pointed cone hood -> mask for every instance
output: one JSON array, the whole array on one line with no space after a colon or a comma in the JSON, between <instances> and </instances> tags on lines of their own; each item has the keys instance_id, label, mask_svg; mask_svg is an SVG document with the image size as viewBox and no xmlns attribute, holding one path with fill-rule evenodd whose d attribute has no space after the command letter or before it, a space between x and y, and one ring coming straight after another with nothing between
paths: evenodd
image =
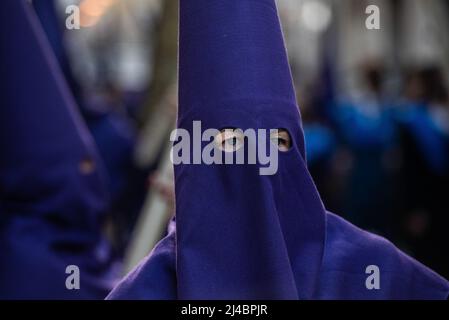
<instances>
[{"instance_id":1,"label":"pointed cone hood","mask_svg":"<svg viewBox=\"0 0 449 320\"><path fill-rule=\"evenodd\" d=\"M288 119L300 151L304 155L304 145L302 131L298 130L300 122L293 84L276 7L273 0L241 1L186 1L180 0L179 68L179 126L184 127L184 121L201 120L206 125L217 125L233 118L228 111L237 113L236 118L249 113L254 120L250 125L261 126L272 124L264 122L262 114L274 113ZM212 112L216 117L211 117Z\"/></svg>"},{"instance_id":2,"label":"pointed cone hood","mask_svg":"<svg viewBox=\"0 0 449 320\"><path fill-rule=\"evenodd\" d=\"M183 164L175 165L178 297L182 299L224 298L235 299L291 299L312 297L318 278L324 243L324 208L305 165L303 132L276 6L274 0L180 0L179 65L179 102L178 127L187 130L192 136L193 120L200 120L203 130L208 128L273 129L282 128L288 131L292 140L292 148L287 152L279 152L279 169L273 176L259 176L258 165L229 165Z\"/></svg>"},{"instance_id":3,"label":"pointed cone hood","mask_svg":"<svg viewBox=\"0 0 449 320\"><path fill-rule=\"evenodd\" d=\"M101 173L102 169L89 135L81 121L71 96L37 18L29 2L22 0L5 0L0 2L0 27L2 31L0 37L0 100L0 217L1 221L0 244L0 299L93 299L104 298L112 285L111 263L109 247L102 239L100 222L105 211L107 198ZM66 290L67 266L74 264L81 275L80 290Z\"/></svg>"},{"instance_id":4,"label":"pointed cone hood","mask_svg":"<svg viewBox=\"0 0 449 320\"><path fill-rule=\"evenodd\" d=\"M72 97L67 88L66 83L59 69L37 18L28 2L6 0L1 3L1 12L0 27L6 31L1 34L1 50L0 63L1 71L0 146L1 150L0 163L0 185L7 212L45 216L51 216L73 227L79 226L85 228L96 227L99 213L103 211L106 199L102 180L100 176L101 166L89 135L80 119Z\"/></svg>"},{"instance_id":5,"label":"pointed cone hood","mask_svg":"<svg viewBox=\"0 0 449 320\"><path fill-rule=\"evenodd\" d=\"M292 139L292 147L287 151L279 149L278 170L273 176L259 176L258 164L175 164L176 226L155 248L152 253L111 292L109 299L347 299L367 299L448 298L448 282L403 254L386 240L356 228L335 215L326 213L305 164L302 131L274 0L180 0L179 77L180 102L178 124L180 131L178 143L174 145L173 152L184 139L186 131L192 136L193 120L201 120L202 128L286 128ZM380 290L371 290L367 284L372 277L367 266L380 268Z\"/></svg>"}]
</instances>

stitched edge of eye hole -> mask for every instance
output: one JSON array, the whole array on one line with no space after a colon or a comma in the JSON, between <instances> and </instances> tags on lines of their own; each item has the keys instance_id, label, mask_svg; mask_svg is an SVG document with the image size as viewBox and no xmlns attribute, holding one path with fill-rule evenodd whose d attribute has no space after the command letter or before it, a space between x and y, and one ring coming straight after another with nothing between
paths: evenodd
<instances>
[{"instance_id":1,"label":"stitched edge of eye hole","mask_svg":"<svg viewBox=\"0 0 449 320\"><path fill-rule=\"evenodd\" d=\"M288 140L287 140L289 143L287 147L278 146L280 145L277 143L275 144L280 152L288 152L292 147L292 141L291 136L288 130L284 128L276 128L277 132L271 133L270 134L270 141L273 143L272 139L277 139L279 135L279 133L286 133L288 138ZM272 136L275 134L277 134L276 138Z\"/></svg>"},{"instance_id":2,"label":"stitched edge of eye hole","mask_svg":"<svg viewBox=\"0 0 449 320\"><path fill-rule=\"evenodd\" d=\"M243 146L244 142L244 136L242 132L238 128L228 127L220 130L220 132L215 136L214 140L216 145L219 150L226 152L234 152L238 150ZM238 140L237 141L236 145L229 147L233 149L230 149L225 147L224 148L223 143L227 140L232 138L236 138Z\"/></svg>"}]
</instances>

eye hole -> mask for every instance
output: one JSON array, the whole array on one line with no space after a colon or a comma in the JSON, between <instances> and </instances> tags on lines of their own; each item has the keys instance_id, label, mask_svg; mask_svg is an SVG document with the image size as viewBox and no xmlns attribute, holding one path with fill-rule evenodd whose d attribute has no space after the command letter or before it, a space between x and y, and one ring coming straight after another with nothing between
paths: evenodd
<instances>
[{"instance_id":1,"label":"eye hole","mask_svg":"<svg viewBox=\"0 0 449 320\"><path fill-rule=\"evenodd\" d=\"M220 150L227 152L234 152L240 149L243 145L244 141L244 136L240 129L224 128L215 138L215 142Z\"/></svg>"},{"instance_id":2,"label":"eye hole","mask_svg":"<svg viewBox=\"0 0 449 320\"><path fill-rule=\"evenodd\" d=\"M278 150L283 152L288 151L291 147L291 139L289 134L287 130L283 129L277 129L270 134L270 138L271 142L275 144L278 148Z\"/></svg>"}]
</instances>

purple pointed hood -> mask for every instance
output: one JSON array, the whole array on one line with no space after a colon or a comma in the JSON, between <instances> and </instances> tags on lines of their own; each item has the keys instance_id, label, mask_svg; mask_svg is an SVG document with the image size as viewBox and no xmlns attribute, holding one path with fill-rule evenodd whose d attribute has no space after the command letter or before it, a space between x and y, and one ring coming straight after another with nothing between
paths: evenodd
<instances>
[{"instance_id":1,"label":"purple pointed hood","mask_svg":"<svg viewBox=\"0 0 449 320\"><path fill-rule=\"evenodd\" d=\"M180 299L212 298L285 299L308 298L312 296L317 282L324 245L325 212L319 196L307 170L304 155L304 139L289 66L276 7L273 0L209 1L180 1L179 68L179 102L178 127L186 129L192 134L192 121L200 120L203 128L274 129L286 129L293 141L290 150L278 153L278 171L273 175L260 175L260 163L239 165L175 165L178 291ZM267 141L257 141L258 145L271 143Z\"/></svg>"},{"instance_id":2,"label":"purple pointed hood","mask_svg":"<svg viewBox=\"0 0 449 320\"><path fill-rule=\"evenodd\" d=\"M104 186L102 164L98 157L91 138L84 126L40 24L29 2L22 0L5 0L0 3L1 52L0 57L1 98L0 115L0 216L1 226L0 298L104 298L111 283L103 278L109 269L109 254L101 239L101 224L108 202L107 192ZM66 269L70 265L77 265L83 275L80 290L68 290L65 285Z\"/></svg>"},{"instance_id":3,"label":"purple pointed hood","mask_svg":"<svg viewBox=\"0 0 449 320\"><path fill-rule=\"evenodd\" d=\"M340 218L326 212L305 163L303 133L279 21L274 0L180 0L178 140L173 149L183 141L186 131L195 142L194 121L201 121L202 130L230 128L251 129L287 129L293 143L288 151L278 151L278 171L272 175L261 175L259 169L264 165L259 161L253 164L192 164L182 163L175 165L176 217L168 234L155 248L107 297L114 299L388 299L446 299L449 291L448 282L403 253L386 240L359 229ZM371 287L372 270L379 272L380 286ZM272 143L267 138L255 141L258 147ZM201 147L209 146L208 141L203 141ZM245 139L243 145L250 144L251 140Z\"/></svg>"}]
</instances>

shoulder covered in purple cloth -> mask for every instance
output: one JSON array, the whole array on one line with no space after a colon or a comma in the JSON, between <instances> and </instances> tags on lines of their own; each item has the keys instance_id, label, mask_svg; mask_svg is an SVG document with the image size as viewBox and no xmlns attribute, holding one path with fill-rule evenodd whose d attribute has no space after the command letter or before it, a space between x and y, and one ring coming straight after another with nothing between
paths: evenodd
<instances>
[{"instance_id":1,"label":"shoulder covered in purple cloth","mask_svg":"<svg viewBox=\"0 0 449 320\"><path fill-rule=\"evenodd\" d=\"M388 240L357 228L343 219L331 213L327 213L327 236L319 283L312 299L445 299L449 298L449 282L398 249ZM175 228L171 228L170 233L158 244L150 255L146 258L122 280L108 296L107 299L160 299L164 300L177 299L176 278L176 271ZM366 282L368 275L365 269L371 265L379 266L379 289L366 289Z\"/></svg>"}]
</instances>

